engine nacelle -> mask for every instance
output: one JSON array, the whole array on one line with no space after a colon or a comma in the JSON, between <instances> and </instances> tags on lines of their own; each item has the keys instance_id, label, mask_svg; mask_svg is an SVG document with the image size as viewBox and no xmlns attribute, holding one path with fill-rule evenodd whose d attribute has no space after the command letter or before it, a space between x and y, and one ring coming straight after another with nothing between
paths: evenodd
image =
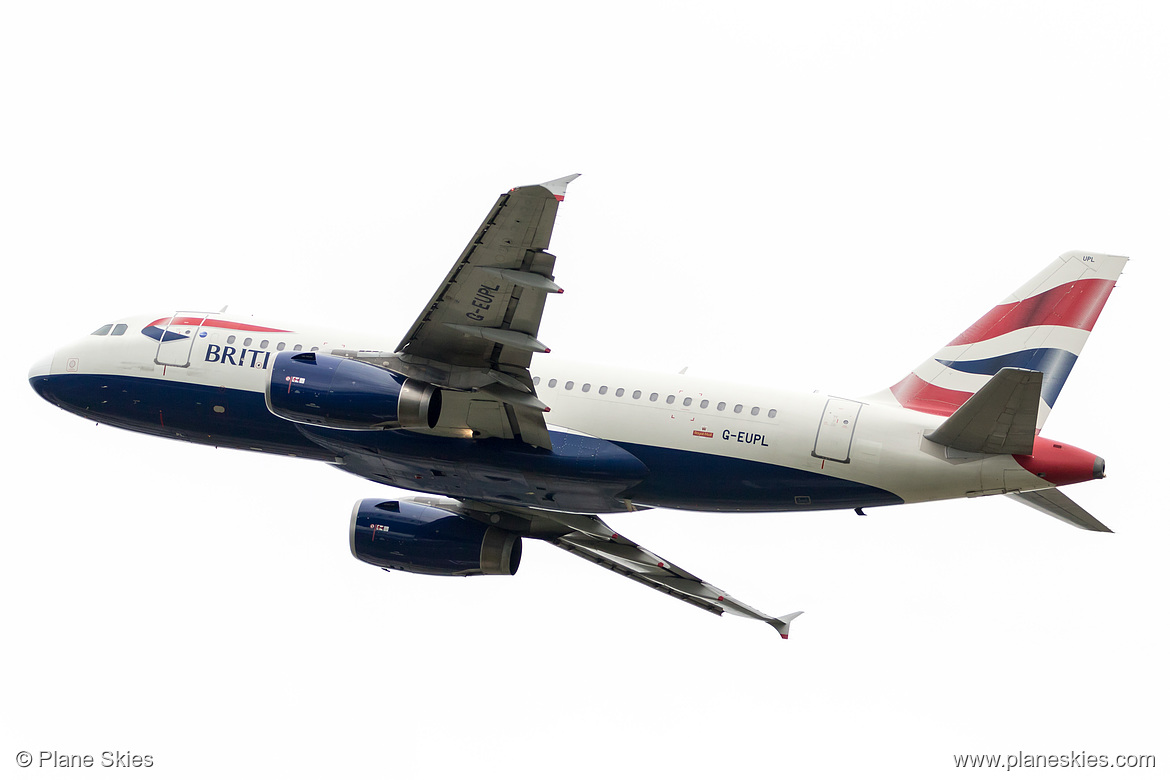
<instances>
[{"instance_id":1,"label":"engine nacelle","mask_svg":"<svg viewBox=\"0 0 1170 780\"><path fill-rule=\"evenodd\" d=\"M311 352L281 352L275 356L265 393L267 406L273 414L294 422L326 427L361 430L399 428L434 428L438 421L441 409L441 391L433 386L357 360Z\"/></svg>"},{"instance_id":2,"label":"engine nacelle","mask_svg":"<svg viewBox=\"0 0 1170 780\"><path fill-rule=\"evenodd\" d=\"M464 576L496 574L511 575L518 571L522 550L522 538L517 534L487 525L455 512L406 500L363 499L355 505L351 516L350 543L352 554L361 561L384 568L433 575Z\"/></svg>"}]
</instances>

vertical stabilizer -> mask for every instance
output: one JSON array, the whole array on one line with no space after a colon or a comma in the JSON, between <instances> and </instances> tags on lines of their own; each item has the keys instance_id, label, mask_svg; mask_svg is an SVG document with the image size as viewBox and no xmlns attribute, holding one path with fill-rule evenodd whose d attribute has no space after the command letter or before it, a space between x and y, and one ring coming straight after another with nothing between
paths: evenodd
<instances>
[{"instance_id":1,"label":"vertical stabilizer","mask_svg":"<svg viewBox=\"0 0 1170 780\"><path fill-rule=\"evenodd\" d=\"M1042 372L1043 377L1036 429L1042 427L1090 334L1128 258L1096 253L1075 251L1065 253L898 382L880 395L900 406L949 417L1004 367Z\"/></svg>"}]
</instances>

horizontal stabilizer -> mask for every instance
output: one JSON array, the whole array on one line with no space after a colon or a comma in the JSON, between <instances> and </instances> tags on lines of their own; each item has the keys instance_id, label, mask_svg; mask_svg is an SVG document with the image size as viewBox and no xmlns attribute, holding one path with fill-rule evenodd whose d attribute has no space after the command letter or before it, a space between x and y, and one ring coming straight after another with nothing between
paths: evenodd
<instances>
[{"instance_id":1,"label":"horizontal stabilizer","mask_svg":"<svg viewBox=\"0 0 1170 780\"><path fill-rule=\"evenodd\" d=\"M925 436L927 440L962 451L992 454L1032 454L1037 427L1043 372L1011 367L1000 369L993 377L935 430Z\"/></svg>"},{"instance_id":2,"label":"horizontal stabilizer","mask_svg":"<svg viewBox=\"0 0 1170 780\"><path fill-rule=\"evenodd\" d=\"M1011 498L1078 528L1092 531L1112 533L1110 529L1056 488L1020 493L1012 493L1006 494Z\"/></svg>"}]
</instances>

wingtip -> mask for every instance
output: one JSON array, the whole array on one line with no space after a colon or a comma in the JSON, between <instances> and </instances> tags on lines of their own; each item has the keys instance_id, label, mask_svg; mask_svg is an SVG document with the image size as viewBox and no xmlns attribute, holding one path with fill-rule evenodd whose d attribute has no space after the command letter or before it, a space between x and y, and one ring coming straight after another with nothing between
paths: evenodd
<instances>
[{"instance_id":1,"label":"wingtip","mask_svg":"<svg viewBox=\"0 0 1170 780\"><path fill-rule=\"evenodd\" d=\"M803 614L803 611L797 611L768 621L766 621L776 629L782 638L787 640L789 637L791 623L798 617Z\"/></svg>"},{"instance_id":2,"label":"wingtip","mask_svg":"<svg viewBox=\"0 0 1170 780\"><path fill-rule=\"evenodd\" d=\"M582 174L573 174L546 182L540 184L539 186L543 187L553 194L554 198L558 201L563 201L567 191L567 186Z\"/></svg>"},{"instance_id":3,"label":"wingtip","mask_svg":"<svg viewBox=\"0 0 1170 780\"><path fill-rule=\"evenodd\" d=\"M526 185L530 187L540 187L546 189L559 202L564 200L568 184L578 178L582 174L572 174L560 178L534 185ZM515 187L510 190L512 192L525 188L523 187Z\"/></svg>"}]
</instances>

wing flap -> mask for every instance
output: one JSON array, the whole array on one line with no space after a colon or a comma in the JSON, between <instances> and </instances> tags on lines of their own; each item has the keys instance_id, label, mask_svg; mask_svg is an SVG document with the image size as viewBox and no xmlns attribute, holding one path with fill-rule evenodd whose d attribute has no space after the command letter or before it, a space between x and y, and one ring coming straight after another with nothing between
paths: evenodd
<instances>
[{"instance_id":1,"label":"wing flap","mask_svg":"<svg viewBox=\"0 0 1170 780\"><path fill-rule=\"evenodd\" d=\"M515 424L514 429L518 431L519 437L523 442L532 446L547 450L552 450L551 438L544 420L543 411L526 406L517 405L512 407Z\"/></svg>"}]
</instances>

